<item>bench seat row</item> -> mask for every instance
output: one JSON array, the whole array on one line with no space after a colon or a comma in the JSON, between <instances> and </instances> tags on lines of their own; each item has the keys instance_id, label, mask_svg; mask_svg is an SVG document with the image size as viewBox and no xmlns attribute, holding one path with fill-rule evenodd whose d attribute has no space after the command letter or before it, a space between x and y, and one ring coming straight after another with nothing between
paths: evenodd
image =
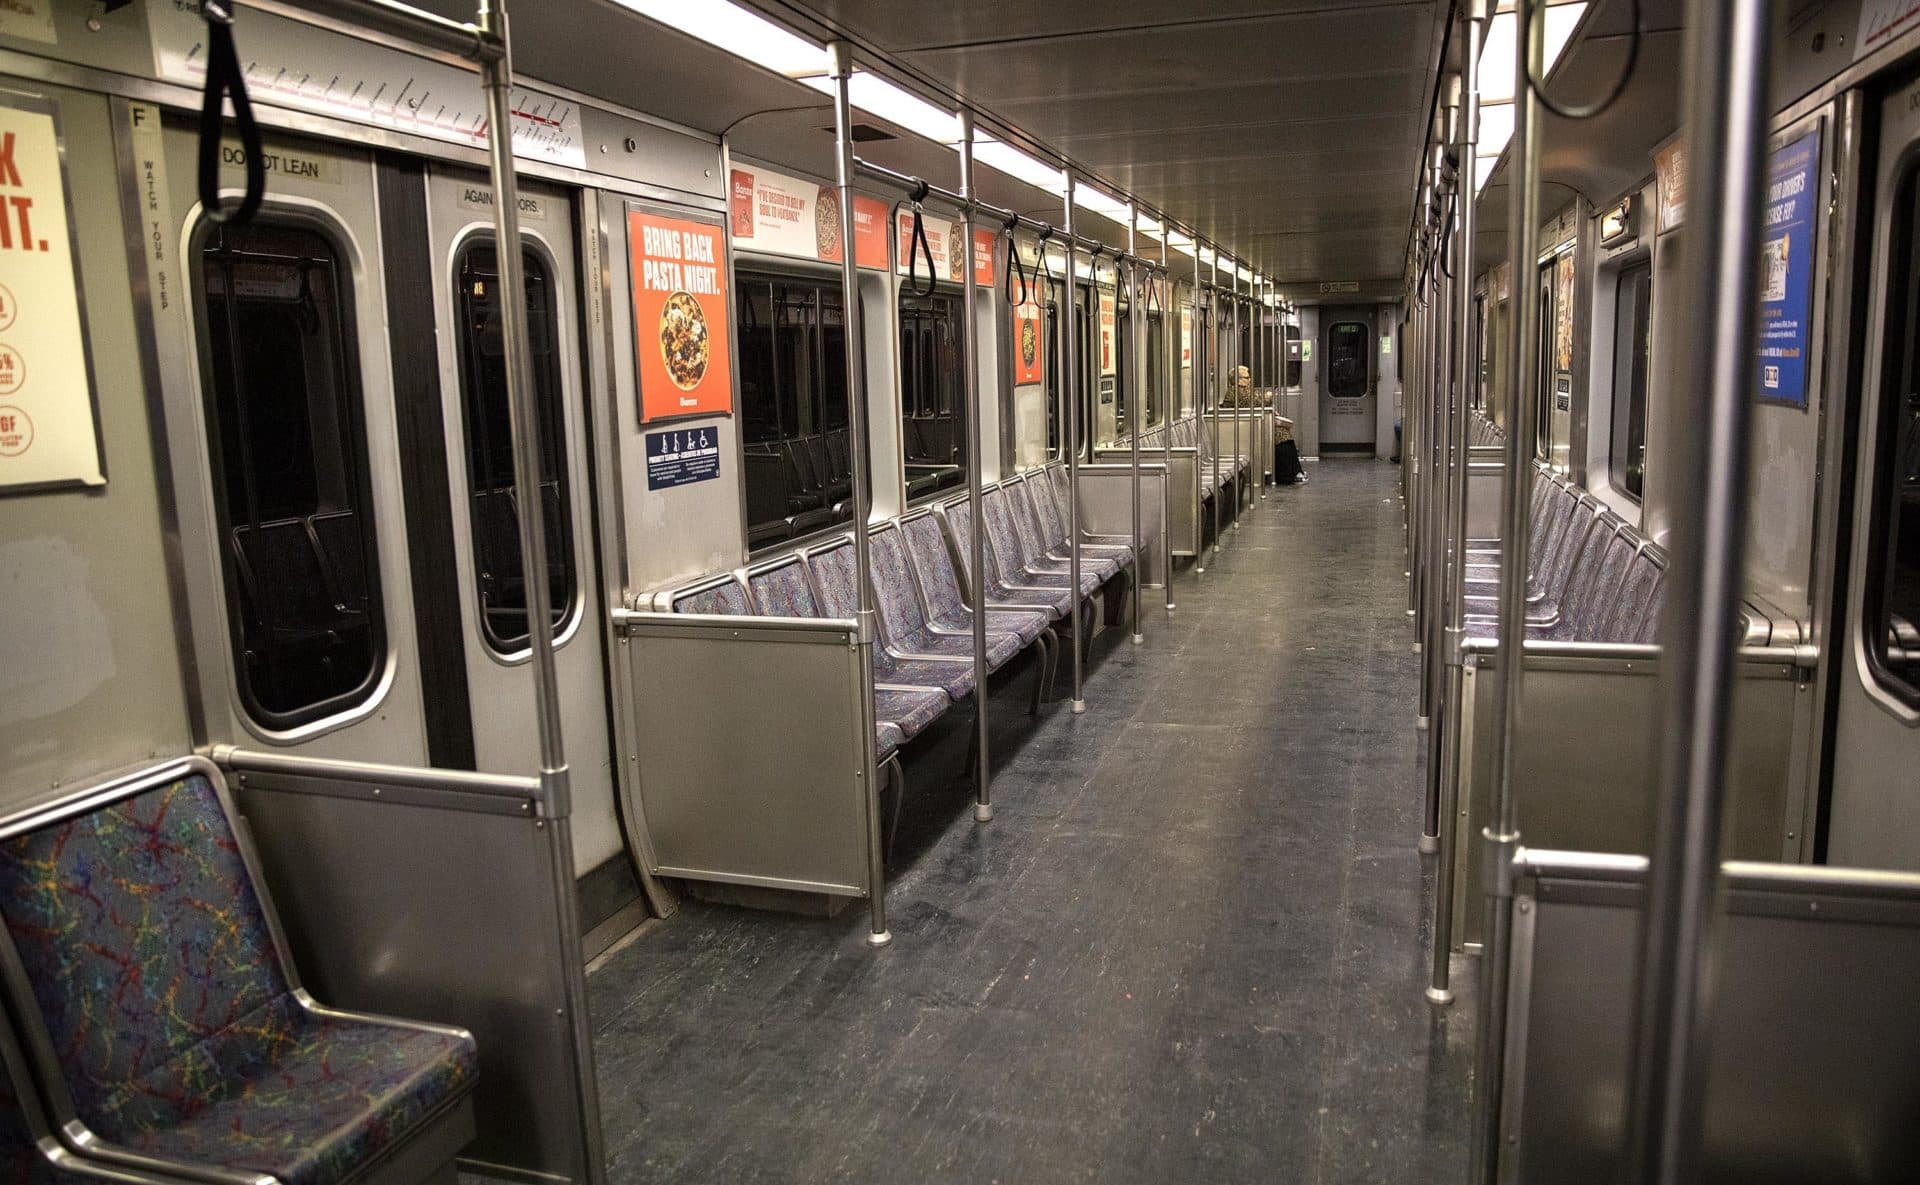
<instances>
[{"instance_id":1,"label":"bench seat row","mask_svg":"<svg viewBox=\"0 0 1920 1185\"><path fill-rule=\"evenodd\" d=\"M970 501L966 494L869 528L870 583L878 613L874 655L876 755L884 763L953 705L976 693L972 646ZM1094 595L1132 574L1134 553L1123 540L1083 535L1081 582L1076 594L1068 571L1064 473L1056 464L1008 479L983 490L982 508L987 527L987 667L995 673L1032 647L1040 656L1032 709L1036 711L1058 665L1057 625L1077 610L1086 612ZM856 615L857 593L854 537L849 531L733 572L709 576L655 595L654 608L678 614L746 615L845 620Z\"/></svg>"},{"instance_id":2,"label":"bench seat row","mask_svg":"<svg viewBox=\"0 0 1920 1185\"><path fill-rule=\"evenodd\" d=\"M1591 495L1536 464L1530 509L1527 637L1558 641L1649 643L1657 640L1667 562L1663 551ZM1496 635L1498 561L1469 564L1465 606L1467 637L1492 638Z\"/></svg>"}]
</instances>

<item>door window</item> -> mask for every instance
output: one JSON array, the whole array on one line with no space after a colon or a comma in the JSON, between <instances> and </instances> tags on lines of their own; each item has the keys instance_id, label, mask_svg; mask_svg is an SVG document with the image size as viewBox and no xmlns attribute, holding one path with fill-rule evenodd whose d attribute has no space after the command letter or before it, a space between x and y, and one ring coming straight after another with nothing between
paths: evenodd
<instances>
[{"instance_id":1,"label":"door window","mask_svg":"<svg viewBox=\"0 0 1920 1185\"><path fill-rule=\"evenodd\" d=\"M1633 265L1622 272L1617 283L1609 471L1613 485L1637 501L1643 496L1652 273L1650 261Z\"/></svg>"},{"instance_id":2,"label":"door window","mask_svg":"<svg viewBox=\"0 0 1920 1185\"><path fill-rule=\"evenodd\" d=\"M455 261L459 375L465 435L473 561L482 636L489 649L503 655L526 650L530 633L519 529L520 492L515 484L514 455L499 300L498 255L493 241L478 237L467 240ZM578 590L565 459L565 434L557 323L558 307L552 272L543 255L523 249L527 329L540 440L540 517L545 535L551 615L556 632L571 614Z\"/></svg>"},{"instance_id":3,"label":"door window","mask_svg":"<svg viewBox=\"0 0 1920 1185\"><path fill-rule=\"evenodd\" d=\"M1329 328L1327 393L1336 398L1358 398L1367 395L1370 380L1369 367L1371 336L1366 324L1348 321L1335 323Z\"/></svg>"},{"instance_id":4,"label":"door window","mask_svg":"<svg viewBox=\"0 0 1920 1185\"><path fill-rule=\"evenodd\" d=\"M1920 165L1909 165L1895 204L1893 262L1906 261L1889 269L1885 359L1880 416L1873 439L1878 488L1867 493L1874 501L1864 594L1864 628L1870 664L1881 684L1911 706L1920 707L1920 182Z\"/></svg>"},{"instance_id":5,"label":"door window","mask_svg":"<svg viewBox=\"0 0 1920 1185\"><path fill-rule=\"evenodd\" d=\"M354 323L336 241L310 225L263 216L244 226L206 226L198 253L199 319L212 480L239 701L247 715L267 728L286 730L348 710L372 697L386 654L359 373L353 345Z\"/></svg>"}]
</instances>

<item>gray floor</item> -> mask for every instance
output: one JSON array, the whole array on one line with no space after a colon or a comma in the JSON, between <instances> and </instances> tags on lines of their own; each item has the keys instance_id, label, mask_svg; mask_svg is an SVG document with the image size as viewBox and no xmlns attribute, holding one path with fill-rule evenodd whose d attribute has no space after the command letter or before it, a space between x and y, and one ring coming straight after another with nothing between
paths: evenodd
<instances>
[{"instance_id":1,"label":"gray floor","mask_svg":"<svg viewBox=\"0 0 1920 1185\"><path fill-rule=\"evenodd\" d=\"M891 896L895 944L879 953L864 947L864 909L813 920L693 903L612 956L592 980L606 1134L614 1182L1439 1182L1464 1178L1471 999L1436 1017L1421 997L1430 873L1413 847L1420 823L1419 759L1396 466L1332 460L1309 467L1313 483L1274 491L1201 576L1181 575L1171 617L1149 598L1144 647L1108 635L1090 669L1084 717L1052 705L1037 725L1024 718L1025 676L998 690L995 822L976 826L958 773L966 715L908 770L914 790L895 851Z\"/></svg>"}]
</instances>

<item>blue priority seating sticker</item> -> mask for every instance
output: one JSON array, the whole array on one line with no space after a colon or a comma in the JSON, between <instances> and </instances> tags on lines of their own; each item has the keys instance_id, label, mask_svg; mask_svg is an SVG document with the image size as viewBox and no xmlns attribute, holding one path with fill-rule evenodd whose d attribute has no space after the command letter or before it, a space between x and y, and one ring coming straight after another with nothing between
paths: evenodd
<instances>
[{"instance_id":1,"label":"blue priority seating sticker","mask_svg":"<svg viewBox=\"0 0 1920 1185\"><path fill-rule=\"evenodd\" d=\"M647 485L649 490L670 488L714 479L720 475L720 452L716 427L708 426L664 430L645 434Z\"/></svg>"}]
</instances>

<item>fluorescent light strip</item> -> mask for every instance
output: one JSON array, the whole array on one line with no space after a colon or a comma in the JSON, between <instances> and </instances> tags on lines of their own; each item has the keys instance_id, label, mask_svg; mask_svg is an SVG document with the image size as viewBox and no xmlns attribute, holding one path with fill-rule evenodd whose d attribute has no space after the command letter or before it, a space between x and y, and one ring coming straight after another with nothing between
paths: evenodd
<instances>
[{"instance_id":1,"label":"fluorescent light strip","mask_svg":"<svg viewBox=\"0 0 1920 1185\"><path fill-rule=\"evenodd\" d=\"M670 28L792 79L826 72L829 67L826 49L728 0L616 0L625 7Z\"/></svg>"},{"instance_id":2,"label":"fluorescent light strip","mask_svg":"<svg viewBox=\"0 0 1920 1185\"><path fill-rule=\"evenodd\" d=\"M1512 11L1497 14L1490 22L1480 58L1480 96L1483 104L1510 102L1515 98L1516 17ZM1549 78L1589 5L1583 1L1549 6L1545 15L1542 78Z\"/></svg>"},{"instance_id":3,"label":"fluorescent light strip","mask_svg":"<svg viewBox=\"0 0 1920 1185\"><path fill-rule=\"evenodd\" d=\"M975 160L1013 178L1051 193L1060 194L1065 191L1065 175L1063 171L1046 164L1018 149L1001 141L985 138L976 140L974 151Z\"/></svg>"},{"instance_id":4,"label":"fluorescent light strip","mask_svg":"<svg viewBox=\"0 0 1920 1185\"><path fill-rule=\"evenodd\" d=\"M1073 195L1075 205L1108 218L1124 226L1128 217L1128 209L1125 203L1091 186L1082 183L1075 186Z\"/></svg>"},{"instance_id":5,"label":"fluorescent light strip","mask_svg":"<svg viewBox=\"0 0 1920 1185\"><path fill-rule=\"evenodd\" d=\"M849 99L854 107L892 123L923 137L945 145L956 144L962 137L960 121L957 114L934 105L879 76L866 71L855 70L849 79ZM822 76L801 79L805 85L829 95L834 94L834 79Z\"/></svg>"}]
</instances>

